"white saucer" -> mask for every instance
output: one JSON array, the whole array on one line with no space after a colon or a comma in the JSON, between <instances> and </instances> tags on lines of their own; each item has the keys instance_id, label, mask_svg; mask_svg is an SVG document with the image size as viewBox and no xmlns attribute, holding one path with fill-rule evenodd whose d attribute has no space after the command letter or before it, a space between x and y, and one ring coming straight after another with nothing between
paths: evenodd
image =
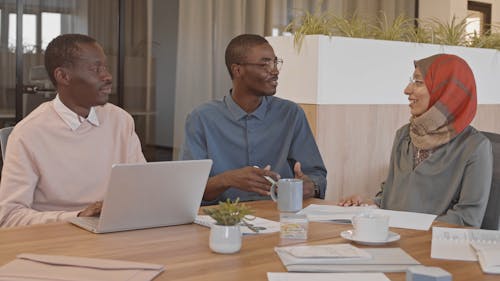
<instances>
[{"instance_id":1,"label":"white saucer","mask_svg":"<svg viewBox=\"0 0 500 281\"><path fill-rule=\"evenodd\" d=\"M392 242L397 241L400 239L400 235L396 233L389 231L387 240L385 241L364 241L355 239L353 234L353 230L352 230L341 231L340 235L342 238L355 242L359 244L368 245L381 245Z\"/></svg>"}]
</instances>

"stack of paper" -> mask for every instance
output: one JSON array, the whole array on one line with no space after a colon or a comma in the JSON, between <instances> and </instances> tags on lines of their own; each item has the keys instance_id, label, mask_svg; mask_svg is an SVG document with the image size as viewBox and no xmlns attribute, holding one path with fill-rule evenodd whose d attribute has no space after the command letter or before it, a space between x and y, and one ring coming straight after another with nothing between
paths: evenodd
<instances>
[{"instance_id":1,"label":"stack of paper","mask_svg":"<svg viewBox=\"0 0 500 281\"><path fill-rule=\"evenodd\" d=\"M443 227L433 227L431 250L431 257L439 259L461 260L468 261L474 261L478 260L483 271L487 273L495 273L500 274L500 231L491 230L475 229L449 228Z\"/></svg>"},{"instance_id":2,"label":"stack of paper","mask_svg":"<svg viewBox=\"0 0 500 281\"><path fill-rule=\"evenodd\" d=\"M493 245L489 245L481 243L472 242L471 245L476 251L478 258L479 262L483 272L488 273L496 274L500 274L500 245L497 244Z\"/></svg>"},{"instance_id":3,"label":"stack of paper","mask_svg":"<svg viewBox=\"0 0 500 281\"><path fill-rule=\"evenodd\" d=\"M375 205L362 207L358 206L352 207L345 207L333 205L320 205L312 204L300 211L299 213L307 215L309 221L315 221L324 222L328 221L340 223L350 223L353 216L363 213L368 213L381 214L389 216L389 226L392 227L421 230L428 230L436 217L436 215L411 212L395 211L382 209L378 209Z\"/></svg>"},{"instance_id":4,"label":"stack of paper","mask_svg":"<svg viewBox=\"0 0 500 281\"><path fill-rule=\"evenodd\" d=\"M333 245L307 246L277 247L275 250L288 271L295 272L404 272L409 266L418 265L419 263L400 248L369 248L359 249L349 244L335 244Z\"/></svg>"},{"instance_id":5,"label":"stack of paper","mask_svg":"<svg viewBox=\"0 0 500 281\"><path fill-rule=\"evenodd\" d=\"M391 281L382 273L294 273L272 272L267 272L268 281L302 281L306 280L311 281L350 281L354 280L359 281Z\"/></svg>"},{"instance_id":6,"label":"stack of paper","mask_svg":"<svg viewBox=\"0 0 500 281\"><path fill-rule=\"evenodd\" d=\"M439 227L433 227L432 232L431 257L439 259L459 260L468 261L474 261L478 260L475 251L471 246L471 242L474 242L477 247L483 245L500 244L500 231L476 229L453 228Z\"/></svg>"},{"instance_id":7,"label":"stack of paper","mask_svg":"<svg viewBox=\"0 0 500 281\"><path fill-rule=\"evenodd\" d=\"M252 224L252 226L257 228L258 232L255 232L242 224L240 228L243 235L258 234L263 234L279 232L280 230L280 223L275 221L269 220L262 218L256 216L254 220L252 216L252 220L248 222ZM194 223L204 226L209 227L217 222L214 219L207 215L198 215L195 220Z\"/></svg>"}]
</instances>

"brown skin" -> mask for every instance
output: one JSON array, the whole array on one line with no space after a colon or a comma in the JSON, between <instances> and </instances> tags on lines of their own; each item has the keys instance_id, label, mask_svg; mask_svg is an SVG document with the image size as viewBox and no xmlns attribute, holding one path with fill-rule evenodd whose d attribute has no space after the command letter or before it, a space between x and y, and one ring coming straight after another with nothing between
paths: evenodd
<instances>
[{"instance_id":1,"label":"brown skin","mask_svg":"<svg viewBox=\"0 0 500 281\"><path fill-rule=\"evenodd\" d=\"M416 68L413 74L414 83L409 83L404 90L404 94L408 96L410 111L411 115L417 117L424 113L428 110L430 101L430 94L424 82L423 83L424 78L419 68ZM356 194L349 197L341 200L337 205L344 206L350 206L371 205L375 203L371 200L362 198L362 196Z\"/></svg>"},{"instance_id":2,"label":"brown skin","mask_svg":"<svg viewBox=\"0 0 500 281\"><path fill-rule=\"evenodd\" d=\"M67 107L80 116L86 118L90 111L91 107L107 104L109 94L111 93L112 77L107 68L107 60L102 48L96 43L91 44L79 44L80 50L78 56L71 66L62 66L55 69L54 73L57 83L57 89L60 99Z\"/></svg>"},{"instance_id":3,"label":"brown skin","mask_svg":"<svg viewBox=\"0 0 500 281\"><path fill-rule=\"evenodd\" d=\"M429 107L430 99L430 94L424 82L423 83L423 78L420 70L417 67L414 72L413 77L415 79L415 83L409 83L405 89L403 94L408 95L409 104L411 115L415 116L419 116L427 111Z\"/></svg>"},{"instance_id":4,"label":"brown skin","mask_svg":"<svg viewBox=\"0 0 500 281\"><path fill-rule=\"evenodd\" d=\"M262 97L275 95L279 72L277 68L270 70L264 66L254 64L264 63L267 61L273 61L277 58L270 44L262 44L250 48L243 63L253 63L251 64L235 64L231 65L231 69L233 76L233 86L232 97L239 106L248 113L255 111L261 103ZM275 172L271 171L271 167L268 166L263 169L248 166L239 169L229 170L225 172L209 178L206 187L203 199L208 201L213 200L219 195L229 188L234 187L246 191L254 192L263 195L268 195L271 185L263 176L268 176L277 181L280 176ZM303 179L303 197L308 198L314 196L314 184L310 178L302 173L300 164L298 161L294 167L295 178Z\"/></svg>"},{"instance_id":5,"label":"brown skin","mask_svg":"<svg viewBox=\"0 0 500 281\"><path fill-rule=\"evenodd\" d=\"M77 44L80 48L77 58L70 66L62 66L55 69L54 74L57 84L56 88L60 99L63 104L83 118L88 117L90 110L94 106L103 105L107 103L109 94L111 93L112 77L107 68L107 60L102 48L99 44L95 43L89 44ZM78 216L97 216L101 213L102 201L98 201L90 205L78 214Z\"/></svg>"}]
</instances>

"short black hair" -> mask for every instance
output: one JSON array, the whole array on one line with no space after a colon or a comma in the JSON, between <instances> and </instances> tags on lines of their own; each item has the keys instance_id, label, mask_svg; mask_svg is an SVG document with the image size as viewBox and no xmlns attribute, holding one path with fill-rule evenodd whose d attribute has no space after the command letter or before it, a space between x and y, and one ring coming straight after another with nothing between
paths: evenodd
<instances>
[{"instance_id":1,"label":"short black hair","mask_svg":"<svg viewBox=\"0 0 500 281\"><path fill-rule=\"evenodd\" d=\"M267 40L263 37L259 35L253 34L242 34L232 39L228 45L225 52L225 62L230 75L231 79L233 79L233 75L231 71L231 65L233 64L242 63L246 57L249 48L260 45L265 44L269 44Z\"/></svg>"},{"instance_id":2,"label":"short black hair","mask_svg":"<svg viewBox=\"0 0 500 281\"><path fill-rule=\"evenodd\" d=\"M79 44L89 44L96 43L95 39L87 35L79 34L63 34L53 39L48 45L45 51L45 67L49 77L55 87L57 87L57 83L54 76L54 72L57 67L66 66L71 65L75 60L77 55L80 50Z\"/></svg>"}]
</instances>

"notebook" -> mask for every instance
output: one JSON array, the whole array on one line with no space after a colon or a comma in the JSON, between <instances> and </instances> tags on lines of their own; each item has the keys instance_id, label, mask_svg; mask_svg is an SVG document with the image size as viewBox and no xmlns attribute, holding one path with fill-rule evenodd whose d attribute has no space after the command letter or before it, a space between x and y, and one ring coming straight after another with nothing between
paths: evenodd
<instances>
[{"instance_id":1,"label":"notebook","mask_svg":"<svg viewBox=\"0 0 500 281\"><path fill-rule=\"evenodd\" d=\"M204 160L173 161L130 164L117 164L113 165L100 217L78 217L70 219L70 222L94 233L103 233L175 225L192 223L197 215L212 163L210 159Z\"/></svg>"},{"instance_id":2,"label":"notebook","mask_svg":"<svg viewBox=\"0 0 500 281\"><path fill-rule=\"evenodd\" d=\"M365 248L354 251L347 248L334 250L330 249L322 249L318 251L316 248L328 246L329 245L317 245L313 246L304 246L276 247L275 251L280 258L283 264L289 272L404 272L411 266L421 264L400 248ZM329 246L338 247L347 247L356 248L349 244L336 244ZM300 248L299 255L293 250ZM305 251L304 247L311 248Z\"/></svg>"},{"instance_id":3,"label":"notebook","mask_svg":"<svg viewBox=\"0 0 500 281\"><path fill-rule=\"evenodd\" d=\"M500 245L500 231L479 229L454 228L440 227L433 227L432 230L431 253L431 258L442 259L472 261L478 261L477 255L471 244L474 244L476 249L484 246L490 248L494 245Z\"/></svg>"}]
</instances>

